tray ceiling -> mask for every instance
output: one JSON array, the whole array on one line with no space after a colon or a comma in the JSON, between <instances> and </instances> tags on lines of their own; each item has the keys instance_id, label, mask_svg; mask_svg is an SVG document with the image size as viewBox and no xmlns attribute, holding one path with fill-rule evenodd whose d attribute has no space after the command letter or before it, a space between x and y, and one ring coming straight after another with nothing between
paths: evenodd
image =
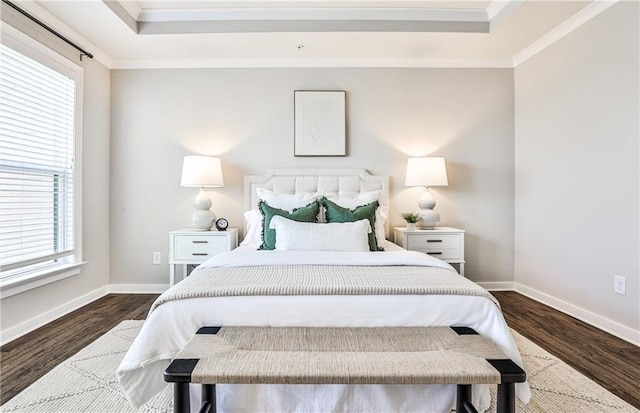
<instances>
[{"instance_id":1,"label":"tray ceiling","mask_svg":"<svg viewBox=\"0 0 640 413\"><path fill-rule=\"evenodd\" d=\"M139 0L135 1L97 0L68 1L45 0L41 1L19 2L20 6L68 35L97 56L99 60L113 68L158 67L369 67L382 66L409 67L513 67L514 57L560 27L578 19L581 14L592 14L609 6L613 2L598 0L507 0L449 1L285 0L177 1Z\"/></svg>"}]
</instances>

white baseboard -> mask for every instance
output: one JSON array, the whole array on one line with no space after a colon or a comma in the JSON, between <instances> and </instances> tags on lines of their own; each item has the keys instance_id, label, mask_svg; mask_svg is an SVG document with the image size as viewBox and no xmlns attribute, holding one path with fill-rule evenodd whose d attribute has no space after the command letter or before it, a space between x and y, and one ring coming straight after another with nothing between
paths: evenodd
<instances>
[{"instance_id":1,"label":"white baseboard","mask_svg":"<svg viewBox=\"0 0 640 413\"><path fill-rule=\"evenodd\" d=\"M4 345L75 310L111 293L146 294L159 294L165 291L169 288L169 284L114 284L99 288L42 314L17 325L9 328L0 332L0 345Z\"/></svg>"},{"instance_id":2,"label":"white baseboard","mask_svg":"<svg viewBox=\"0 0 640 413\"><path fill-rule=\"evenodd\" d=\"M147 294L160 294L169 288L169 284L112 284L97 289L29 320L0 332L0 345L6 344L69 313L110 293ZM484 282L478 284L489 291L515 291L519 293L587 323L635 345L640 346L640 331L633 329L551 296L547 294L518 283L506 282Z\"/></svg>"},{"instance_id":3,"label":"white baseboard","mask_svg":"<svg viewBox=\"0 0 640 413\"><path fill-rule=\"evenodd\" d=\"M134 294L160 294L167 290L171 286L168 284L110 284L109 287L109 293Z\"/></svg>"},{"instance_id":4,"label":"white baseboard","mask_svg":"<svg viewBox=\"0 0 640 413\"><path fill-rule=\"evenodd\" d=\"M103 286L86 294L42 314L17 325L9 328L1 332L0 345L4 345L28 333L53 321L108 294L110 291L109 286Z\"/></svg>"},{"instance_id":5,"label":"white baseboard","mask_svg":"<svg viewBox=\"0 0 640 413\"><path fill-rule=\"evenodd\" d=\"M514 291L514 283L512 282L479 282L477 284L489 291Z\"/></svg>"},{"instance_id":6,"label":"white baseboard","mask_svg":"<svg viewBox=\"0 0 640 413\"><path fill-rule=\"evenodd\" d=\"M631 328L564 301L534 289L518 283L514 283L516 292L535 300L564 313L582 321L635 345L640 347L640 331Z\"/></svg>"}]
</instances>

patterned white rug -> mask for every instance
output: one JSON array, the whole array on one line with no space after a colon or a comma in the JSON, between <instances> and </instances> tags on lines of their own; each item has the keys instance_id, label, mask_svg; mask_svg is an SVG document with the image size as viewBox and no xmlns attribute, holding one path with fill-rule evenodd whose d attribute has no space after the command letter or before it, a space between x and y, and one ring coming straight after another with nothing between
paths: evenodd
<instances>
[{"instance_id":1,"label":"patterned white rug","mask_svg":"<svg viewBox=\"0 0 640 413\"><path fill-rule=\"evenodd\" d=\"M172 412L172 400L170 387L137 411L132 408L122 394L115 379L115 371L120 362L142 325L142 321L129 320L123 322L72 357L55 368L0 408L1 412L36 412L59 413L83 412L104 413L130 413ZM640 412L622 400L514 331L515 339L523 357L533 395L531 402L527 405L518 404L518 412L554 413L571 412Z\"/></svg>"}]
</instances>

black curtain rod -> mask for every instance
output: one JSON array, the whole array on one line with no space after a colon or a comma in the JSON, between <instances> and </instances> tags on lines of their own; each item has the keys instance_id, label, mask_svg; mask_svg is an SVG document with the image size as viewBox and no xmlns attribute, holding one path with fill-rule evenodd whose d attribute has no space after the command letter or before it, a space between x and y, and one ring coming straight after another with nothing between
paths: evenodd
<instances>
[{"instance_id":1,"label":"black curtain rod","mask_svg":"<svg viewBox=\"0 0 640 413\"><path fill-rule=\"evenodd\" d=\"M20 13L40 26L48 31L68 44L76 49L81 52L80 56L80 60L82 60L83 56L87 56L89 58L93 58L93 55L85 50L62 35L35 17L24 10L20 8L13 3L7 0L2 0L2 2L6 4Z\"/></svg>"}]
</instances>

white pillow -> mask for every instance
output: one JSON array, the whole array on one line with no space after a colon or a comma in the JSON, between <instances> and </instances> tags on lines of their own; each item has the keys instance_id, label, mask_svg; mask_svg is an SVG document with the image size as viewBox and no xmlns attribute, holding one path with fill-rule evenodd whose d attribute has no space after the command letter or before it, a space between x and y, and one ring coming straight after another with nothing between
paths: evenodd
<instances>
[{"instance_id":1,"label":"white pillow","mask_svg":"<svg viewBox=\"0 0 640 413\"><path fill-rule=\"evenodd\" d=\"M352 210L360 206L368 204L375 201L380 201L382 195L382 191L378 190L376 191L364 192L354 196L339 196L336 194L329 194L325 195L326 198L340 206ZM376 211L375 234L376 239L379 246L383 245L386 238L385 224L388 218L389 211L389 207L385 205L381 205Z\"/></svg>"},{"instance_id":2,"label":"white pillow","mask_svg":"<svg viewBox=\"0 0 640 413\"><path fill-rule=\"evenodd\" d=\"M384 241L386 240L386 236L385 225L388 218L389 212L389 206L385 205L381 205L376 211L375 234L377 240L378 246L384 245Z\"/></svg>"},{"instance_id":3,"label":"white pillow","mask_svg":"<svg viewBox=\"0 0 640 413\"><path fill-rule=\"evenodd\" d=\"M365 192L352 196L340 196L334 193L325 195L326 198L337 204L342 207L347 208L352 210L360 206L366 205L377 200L379 202L383 191L378 190L378 191Z\"/></svg>"},{"instance_id":4,"label":"white pillow","mask_svg":"<svg viewBox=\"0 0 640 413\"><path fill-rule=\"evenodd\" d=\"M254 209L247 211L243 214L245 219L245 236L243 240L239 245L260 245L262 241L261 237L263 224L262 223L263 217L258 209Z\"/></svg>"},{"instance_id":5,"label":"white pillow","mask_svg":"<svg viewBox=\"0 0 640 413\"><path fill-rule=\"evenodd\" d=\"M256 192L259 199L267 203L269 206L283 210L291 213L294 209L304 207L318 199L318 193L308 194L310 193L291 194L275 192L264 188L256 188Z\"/></svg>"},{"instance_id":6,"label":"white pillow","mask_svg":"<svg viewBox=\"0 0 640 413\"><path fill-rule=\"evenodd\" d=\"M346 223L327 223L323 224L299 222L288 219L281 216L273 216L269 227L276 230L275 250L310 250L333 251L369 251L368 235L371 231L369 219Z\"/></svg>"}]
</instances>

